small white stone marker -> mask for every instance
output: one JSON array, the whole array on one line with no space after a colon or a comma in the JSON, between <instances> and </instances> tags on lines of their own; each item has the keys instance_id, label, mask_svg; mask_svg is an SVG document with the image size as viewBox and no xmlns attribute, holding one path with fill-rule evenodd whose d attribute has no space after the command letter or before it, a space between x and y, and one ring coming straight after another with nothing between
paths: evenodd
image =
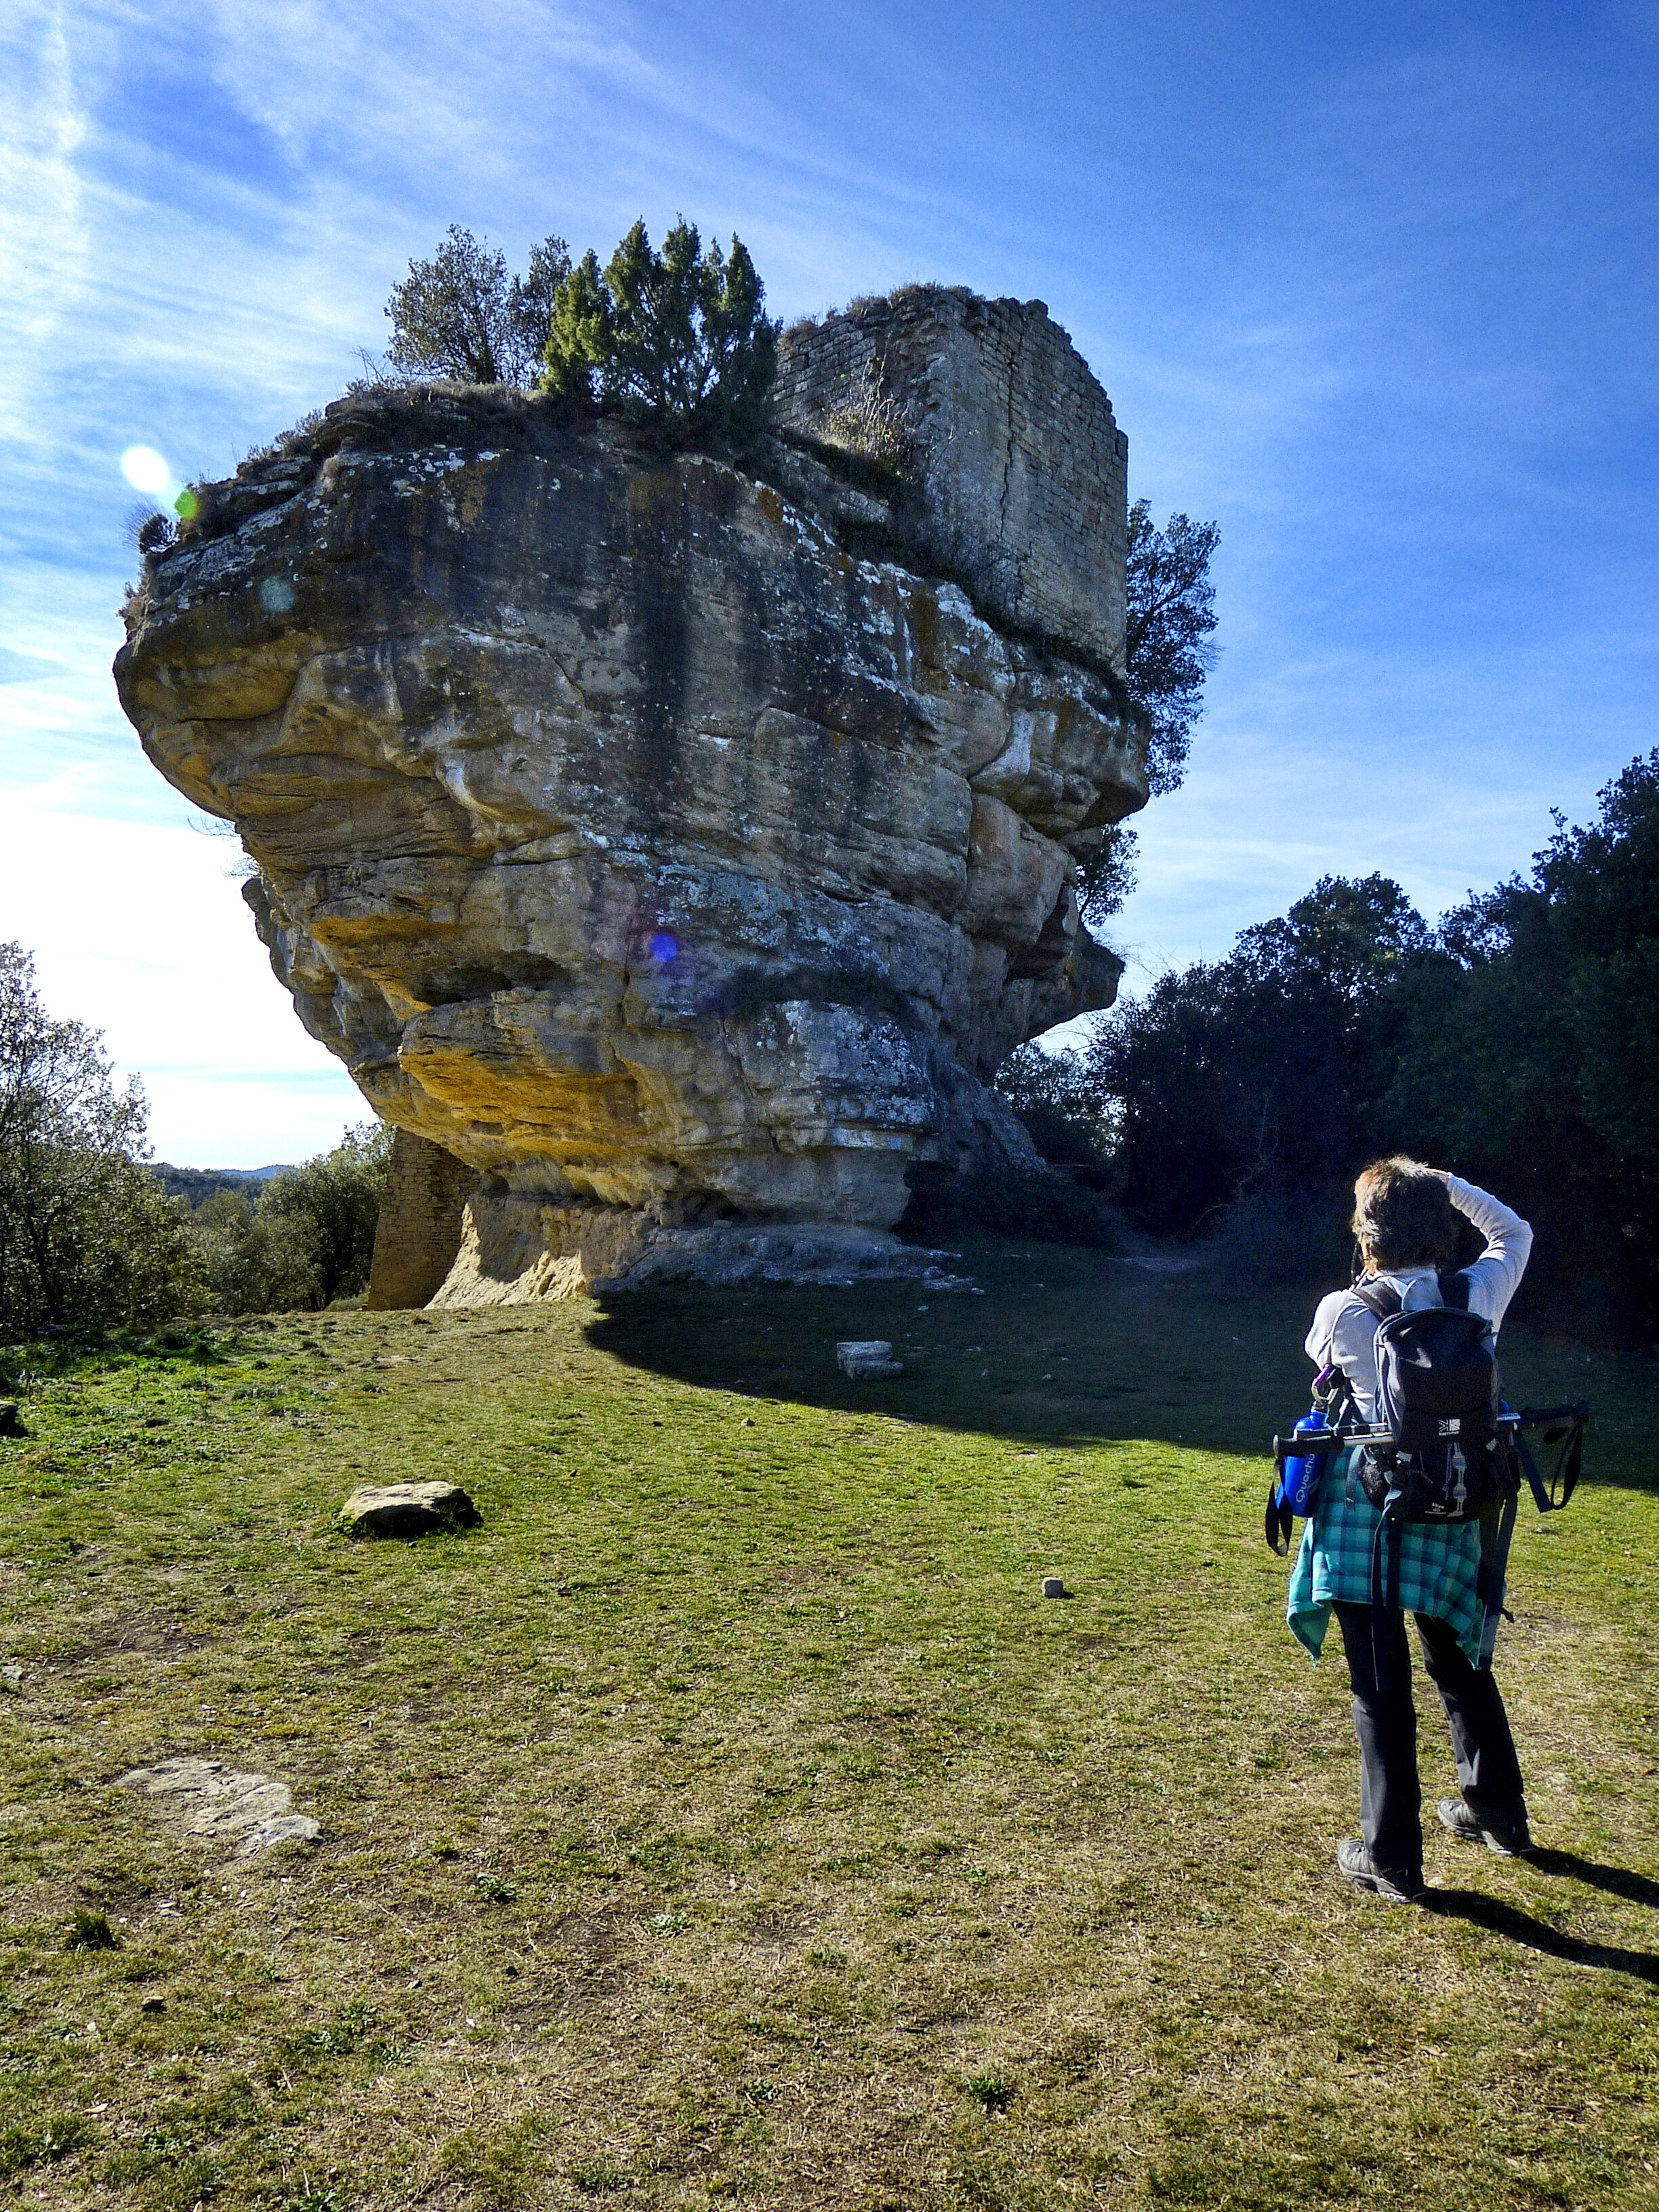
<instances>
[{"instance_id":1,"label":"small white stone marker","mask_svg":"<svg viewBox=\"0 0 1659 2212\"><path fill-rule=\"evenodd\" d=\"M894 1358L892 1344L888 1340L840 1340L836 1346L837 1364L842 1372L852 1378L891 1376L902 1371L902 1364Z\"/></svg>"}]
</instances>

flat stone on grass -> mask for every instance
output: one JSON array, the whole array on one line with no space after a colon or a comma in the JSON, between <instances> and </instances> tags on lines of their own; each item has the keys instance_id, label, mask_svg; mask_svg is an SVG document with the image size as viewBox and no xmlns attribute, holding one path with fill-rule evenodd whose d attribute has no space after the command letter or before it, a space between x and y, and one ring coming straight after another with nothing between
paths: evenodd
<instances>
[{"instance_id":1,"label":"flat stone on grass","mask_svg":"<svg viewBox=\"0 0 1659 2212\"><path fill-rule=\"evenodd\" d=\"M482 1517L467 1492L457 1484L434 1480L357 1487L340 1508L339 1524L352 1536L408 1539L478 1525Z\"/></svg>"},{"instance_id":2,"label":"flat stone on grass","mask_svg":"<svg viewBox=\"0 0 1659 2212\"><path fill-rule=\"evenodd\" d=\"M281 1844L315 1842L321 1832L317 1820L292 1811L289 1785L260 1774L238 1771L217 1760L185 1756L163 1760L153 1766L136 1769L118 1778L116 1786L132 1790L147 1799L168 1826L184 1835L232 1844L232 1856L244 1859Z\"/></svg>"},{"instance_id":3,"label":"flat stone on grass","mask_svg":"<svg viewBox=\"0 0 1659 2212\"><path fill-rule=\"evenodd\" d=\"M894 1358L892 1344L886 1340L840 1340L836 1346L837 1363L842 1373L851 1378L891 1376L902 1372L902 1364Z\"/></svg>"}]
</instances>

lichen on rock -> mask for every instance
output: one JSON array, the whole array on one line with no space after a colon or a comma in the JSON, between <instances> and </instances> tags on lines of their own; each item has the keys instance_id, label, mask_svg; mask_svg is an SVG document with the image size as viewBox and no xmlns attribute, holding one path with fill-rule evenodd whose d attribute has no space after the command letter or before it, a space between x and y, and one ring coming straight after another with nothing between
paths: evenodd
<instances>
[{"instance_id":1,"label":"lichen on rock","mask_svg":"<svg viewBox=\"0 0 1659 2212\"><path fill-rule=\"evenodd\" d=\"M695 453L665 460L611 422L570 424L524 396L427 388L337 402L316 430L205 494L179 546L151 563L115 668L122 702L154 763L195 805L233 822L258 871L245 889L258 930L307 1028L341 1058L378 1114L463 1163L488 1188L547 1206L616 1206L694 1228L718 1219L889 1227L902 1212L912 1161L1036 1163L985 1079L1015 1043L1113 995L1119 963L1080 927L1072 888L1076 856L1146 796L1142 732L1102 672L1000 633L961 586L848 550L834 515L799 490L799 454L743 469Z\"/></svg>"}]
</instances>

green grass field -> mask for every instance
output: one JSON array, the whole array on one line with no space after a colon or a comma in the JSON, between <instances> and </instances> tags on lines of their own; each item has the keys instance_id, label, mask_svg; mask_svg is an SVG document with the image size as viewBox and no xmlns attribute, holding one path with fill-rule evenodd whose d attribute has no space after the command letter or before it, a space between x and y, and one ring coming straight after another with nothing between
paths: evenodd
<instances>
[{"instance_id":1,"label":"green grass field","mask_svg":"<svg viewBox=\"0 0 1659 2212\"><path fill-rule=\"evenodd\" d=\"M1304 1298L1248 1299L1079 1251L986 1244L967 1256L983 1296L902 1289L657 1296L495 1314L285 1316L176 1342L17 1354L28 1437L1 1443L0 2177L21 2204L175 2208L827 2207L905 2212L1126 2205L1606 2208L1659 2205L1656 1368L1506 1335L1512 1396L1589 1394L1595 1408L1585 1486L1566 1515L1521 1523L1499 1665L1528 1774L1540 1863L1511 1863L1430 1835L1434 1911L1393 1910L1337 1882L1334 1848L1356 1826L1357 1767L1340 1656L1314 1670L1282 1626L1285 1566L1261 1543L1266 1438L1304 1404ZM198 1753L283 1778L324 1838L244 1863L168 1832L115 1777L171 1754ZM356 1482L408 1476L464 1480L484 1525L416 1545L349 1543L332 1517ZM854 1384L835 1372L836 1338L896 1339L905 1374ZM1425 1796L1453 1787L1432 1693L1422 1728Z\"/></svg>"}]
</instances>

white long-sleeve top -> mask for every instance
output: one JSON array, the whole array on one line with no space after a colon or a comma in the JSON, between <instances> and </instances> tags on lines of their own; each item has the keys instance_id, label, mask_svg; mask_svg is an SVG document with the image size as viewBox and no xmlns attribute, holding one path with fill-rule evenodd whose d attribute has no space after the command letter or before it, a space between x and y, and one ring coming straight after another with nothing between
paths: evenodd
<instances>
[{"instance_id":1,"label":"white long-sleeve top","mask_svg":"<svg viewBox=\"0 0 1659 2212\"><path fill-rule=\"evenodd\" d=\"M1490 1321L1496 1333L1528 1264L1534 1238L1529 1224L1492 1194L1452 1175L1445 1178L1451 1203L1486 1237L1486 1247L1480 1258L1461 1272L1468 1279L1468 1309ZM1351 1289L1328 1294L1317 1308L1304 1347L1317 1369L1335 1365L1346 1376L1363 1418L1376 1419L1377 1386L1376 1335L1381 1323ZM1369 1280L1392 1285L1399 1292L1403 1310L1415 1310L1440 1302L1435 1267L1425 1266L1378 1273Z\"/></svg>"}]
</instances>

